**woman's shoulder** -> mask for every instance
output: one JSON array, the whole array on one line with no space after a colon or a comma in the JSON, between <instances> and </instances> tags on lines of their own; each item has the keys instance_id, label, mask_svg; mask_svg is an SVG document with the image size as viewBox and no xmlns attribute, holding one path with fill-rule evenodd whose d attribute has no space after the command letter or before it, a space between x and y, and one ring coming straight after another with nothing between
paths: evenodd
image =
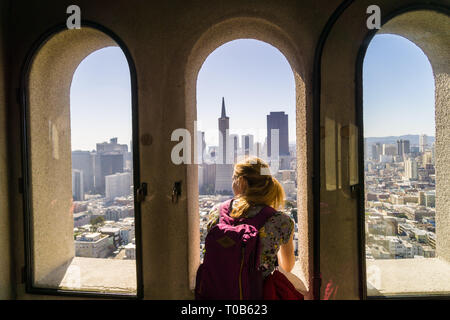
<instances>
[{"instance_id":1,"label":"woman's shoulder","mask_svg":"<svg viewBox=\"0 0 450 320\"><path fill-rule=\"evenodd\" d=\"M293 222L292 218L287 214L281 211L276 211L269 220L270 221L274 221L278 222L287 223Z\"/></svg>"},{"instance_id":2,"label":"woman's shoulder","mask_svg":"<svg viewBox=\"0 0 450 320\"><path fill-rule=\"evenodd\" d=\"M272 216L266 223L265 225L265 229L273 229L273 231L277 231L279 233L290 235L292 231L294 228L294 224L295 224L292 218L287 214L281 211L276 211Z\"/></svg>"}]
</instances>

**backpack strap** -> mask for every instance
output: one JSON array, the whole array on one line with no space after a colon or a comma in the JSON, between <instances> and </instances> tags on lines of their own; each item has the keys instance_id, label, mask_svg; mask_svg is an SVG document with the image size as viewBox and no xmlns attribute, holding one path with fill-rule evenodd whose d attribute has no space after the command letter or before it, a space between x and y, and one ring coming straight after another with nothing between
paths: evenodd
<instances>
[{"instance_id":1,"label":"backpack strap","mask_svg":"<svg viewBox=\"0 0 450 320\"><path fill-rule=\"evenodd\" d=\"M229 225L233 225L243 223L255 226L254 227L258 230L263 227L267 220L271 218L277 211L273 208L269 206L265 206L258 214L251 218L240 218L236 219L231 217L230 214L232 208L232 204L234 200L234 198L221 203L219 211L220 211L219 223L224 223Z\"/></svg>"},{"instance_id":2,"label":"backpack strap","mask_svg":"<svg viewBox=\"0 0 450 320\"><path fill-rule=\"evenodd\" d=\"M234 198L233 198L221 203L221 205L219 207L219 223L224 223L230 225L234 225L235 223L235 219L234 219L229 215L231 211L232 205L233 200L234 202Z\"/></svg>"},{"instance_id":3,"label":"backpack strap","mask_svg":"<svg viewBox=\"0 0 450 320\"><path fill-rule=\"evenodd\" d=\"M265 206L260 212L253 217L244 219L245 223L255 226L257 230L261 229L267 221L269 219L278 211L269 206Z\"/></svg>"}]
</instances>

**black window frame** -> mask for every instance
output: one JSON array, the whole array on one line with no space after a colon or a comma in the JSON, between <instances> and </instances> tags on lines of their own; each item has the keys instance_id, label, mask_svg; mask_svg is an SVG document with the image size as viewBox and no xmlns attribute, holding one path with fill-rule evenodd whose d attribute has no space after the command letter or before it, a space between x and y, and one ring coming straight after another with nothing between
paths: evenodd
<instances>
[{"instance_id":1,"label":"black window frame","mask_svg":"<svg viewBox=\"0 0 450 320\"><path fill-rule=\"evenodd\" d=\"M378 29L368 31L359 48L356 61L355 86L355 122L358 127L358 160L359 192L357 208L357 224L358 228L357 233L358 241L359 280L359 287L360 299L367 300L427 300L431 299L438 300L448 300L450 297L450 292L447 294L427 294L425 291L424 294L408 295L401 294L393 296L367 296L367 289L366 262L365 239L365 194L364 157L364 127L363 118L364 114L363 107L363 67L365 55L368 47L374 36L378 33ZM435 3L417 3L419 4L409 5L396 10L386 15L381 17L381 27L392 19L405 13L414 11L423 10L433 11L450 16L450 7Z\"/></svg>"},{"instance_id":2,"label":"black window frame","mask_svg":"<svg viewBox=\"0 0 450 320\"><path fill-rule=\"evenodd\" d=\"M126 58L130 72L131 92L132 132L134 203L136 258L136 279L137 283L136 294L107 293L78 290L66 290L54 288L45 288L33 286L33 258L32 243L33 239L31 195L30 158L30 138L28 113L29 109L29 76L34 58L41 48L55 35L68 29L65 22L56 25L44 32L30 48L21 69L18 96L20 106L22 166L22 178L20 178L20 186L23 197L23 202L25 266L21 273L25 284L25 292L31 294L42 295L65 296L87 298L107 298L133 300L143 299L144 288L143 283L143 269L141 215L141 204L137 199L137 190L141 184L140 178L138 108L138 96L137 73L134 61L128 48L119 36L109 29L98 23L88 20L81 20L81 27L88 27L101 32L112 39L120 47Z\"/></svg>"}]
</instances>

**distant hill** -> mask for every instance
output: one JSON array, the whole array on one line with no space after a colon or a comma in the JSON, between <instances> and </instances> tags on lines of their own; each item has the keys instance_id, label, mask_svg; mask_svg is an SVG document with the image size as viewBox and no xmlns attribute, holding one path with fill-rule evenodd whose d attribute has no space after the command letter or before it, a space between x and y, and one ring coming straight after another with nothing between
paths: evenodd
<instances>
[{"instance_id":1,"label":"distant hill","mask_svg":"<svg viewBox=\"0 0 450 320\"><path fill-rule=\"evenodd\" d=\"M398 140L402 139L403 140L409 140L411 146L418 146L419 144L419 135L404 135L400 136L396 136L378 137L366 137L367 145L368 147L373 144L375 143L388 144L396 144ZM427 142L431 147L431 144L435 141L435 137L433 136L427 136Z\"/></svg>"}]
</instances>

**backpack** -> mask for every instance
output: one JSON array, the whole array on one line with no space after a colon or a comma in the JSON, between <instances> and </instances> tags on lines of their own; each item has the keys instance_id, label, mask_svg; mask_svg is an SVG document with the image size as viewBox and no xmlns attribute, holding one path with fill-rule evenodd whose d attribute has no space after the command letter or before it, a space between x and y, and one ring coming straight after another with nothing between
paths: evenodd
<instances>
[{"instance_id":1,"label":"backpack","mask_svg":"<svg viewBox=\"0 0 450 320\"><path fill-rule=\"evenodd\" d=\"M205 252L204 261L200 266L197 272L196 279L195 296L196 300L258 300L263 299L263 278L262 273L259 269L260 253L260 248L258 230L263 227L265 222L277 211L269 206L264 207L258 214L251 218L233 218L229 216L232 206L233 198L221 204L219 221L208 233L205 240Z\"/></svg>"}]
</instances>

